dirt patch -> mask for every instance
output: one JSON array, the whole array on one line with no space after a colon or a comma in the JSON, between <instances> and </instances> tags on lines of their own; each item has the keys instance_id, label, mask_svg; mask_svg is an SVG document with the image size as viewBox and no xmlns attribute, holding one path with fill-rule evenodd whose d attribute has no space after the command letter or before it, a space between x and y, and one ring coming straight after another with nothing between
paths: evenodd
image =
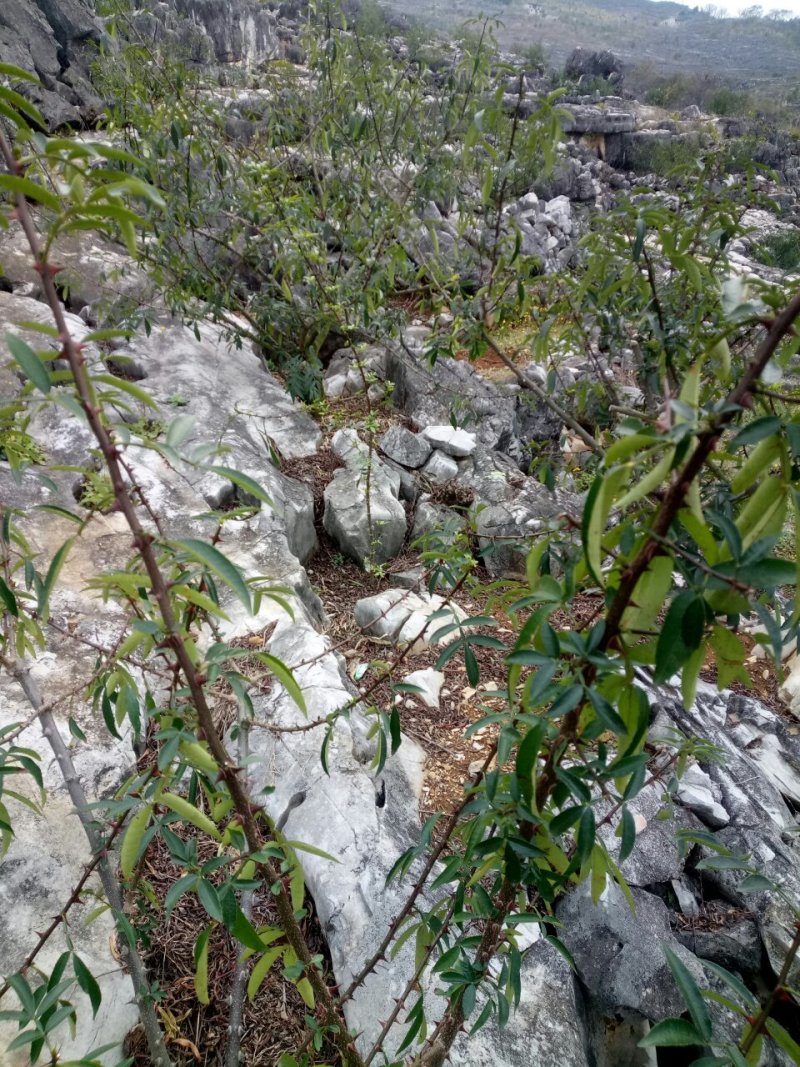
<instances>
[{"instance_id":1,"label":"dirt patch","mask_svg":"<svg viewBox=\"0 0 800 1067\"><path fill-rule=\"evenodd\" d=\"M162 908L158 923L146 932L143 959L161 994L156 1008L166 1031L169 1050L177 1067L223 1067L226 1046L230 990L238 953L238 945L220 925L210 935L208 959L208 1005L199 1004L194 985L194 945L211 920L193 891L180 898L167 922L163 908L168 889L185 873L174 864L165 843L156 837L148 849L142 863L142 887L157 898ZM243 1062L254 1067L273 1067L283 1053L295 1052L305 1039L307 1007L293 985L281 976L281 962L273 964L252 1003L245 1000L242 1040ZM302 923L312 951L327 959L327 947L309 896L305 901L309 915ZM253 924L257 927L277 924L277 912L270 892L262 891L254 899ZM151 1067L142 1030L136 1027L127 1038L125 1053L133 1058L133 1067ZM211 860L217 854L213 842L198 842L199 862ZM322 1048L319 1062L335 1062L334 1050ZM130 917L135 923L137 914L132 907Z\"/></svg>"}]
</instances>

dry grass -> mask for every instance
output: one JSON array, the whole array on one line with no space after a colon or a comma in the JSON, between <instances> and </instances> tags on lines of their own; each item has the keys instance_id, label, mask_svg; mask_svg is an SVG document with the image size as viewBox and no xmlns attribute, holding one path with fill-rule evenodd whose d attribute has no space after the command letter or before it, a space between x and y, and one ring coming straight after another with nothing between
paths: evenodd
<instances>
[{"instance_id":1,"label":"dry grass","mask_svg":"<svg viewBox=\"0 0 800 1067\"><path fill-rule=\"evenodd\" d=\"M148 932L144 958L152 979L163 993L158 1009L168 1037L168 1047L177 1067L220 1067L224 1063L229 1009L228 1000L238 952L238 946L222 927L216 927L210 938L208 960L209 1005L203 1006L197 999L194 986L194 943L211 920L193 892L181 897L167 923L162 906L169 888L183 873L173 862L164 843L157 837L148 848L142 867L142 886L162 904L159 922ZM272 967L253 1002L245 1005L242 1040L243 1062L253 1067L273 1067L283 1053L296 1051L306 1038L306 1007L293 985L282 977L279 961ZM327 949L310 897L305 900L309 915L303 923L311 949L327 957ZM277 913L270 893L262 891L254 900L253 924L257 926L277 924ZM141 1028L137 1028L127 1037L126 1054L133 1057L134 1067L151 1067ZM209 860L217 852L213 842L200 842L198 847L200 862ZM329 1049L323 1049L319 1061L331 1062ZM136 919L133 902L131 918Z\"/></svg>"}]
</instances>

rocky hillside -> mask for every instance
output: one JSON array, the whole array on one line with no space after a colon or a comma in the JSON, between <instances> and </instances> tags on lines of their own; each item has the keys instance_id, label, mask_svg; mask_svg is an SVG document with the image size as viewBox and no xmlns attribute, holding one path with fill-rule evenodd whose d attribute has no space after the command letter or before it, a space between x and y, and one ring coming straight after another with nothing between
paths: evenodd
<instances>
[{"instance_id":1,"label":"rocky hillside","mask_svg":"<svg viewBox=\"0 0 800 1067\"><path fill-rule=\"evenodd\" d=\"M93 123L103 106L91 83L90 66L98 60L101 48L113 49L102 18L97 15L94 0L5 0L0 11L0 54L2 60L34 73L42 84L32 95L51 127ZM152 43L169 42L196 61L257 65L280 53L273 16L256 0L231 0L219 5L212 0L179 0L174 4L158 4L131 17L131 32Z\"/></svg>"},{"instance_id":2,"label":"rocky hillside","mask_svg":"<svg viewBox=\"0 0 800 1067\"><path fill-rule=\"evenodd\" d=\"M789 87L800 73L800 19L778 21L767 18L717 18L694 6L650 0L594 0L575 4L569 0L550 0L546 3L530 3L525 0L497 0L481 5L469 0L419 2L415 0L395 0L386 7L407 14L448 34L462 23L481 14L500 19L498 37L501 44L522 54L530 45L541 44L554 65L562 64L577 46L592 51L611 48L631 67L650 65L659 71L695 74L747 86L772 83Z\"/></svg>"},{"instance_id":3,"label":"rocky hillside","mask_svg":"<svg viewBox=\"0 0 800 1067\"><path fill-rule=\"evenodd\" d=\"M368 1064L568 1067L797 1066L800 953L800 663L795 598L800 448L796 319L800 320L800 148L792 136L761 136L693 109L678 115L620 96L566 96L553 110L536 75L453 45L422 61L402 35L369 39L323 20L310 36L295 4L273 11L253 0L174 0L129 15L133 59L108 101L99 101L89 76L108 25L79 0L6 0L0 15L0 59L37 74L42 85L25 88L59 138L35 138L22 175L3 132L0 268L0 1066L72 1061L77 1067ZM772 173L747 173L753 153L771 157ZM183 86L161 80L182 60ZM157 1054L146 1019L164 1032Z\"/></svg>"}]
</instances>

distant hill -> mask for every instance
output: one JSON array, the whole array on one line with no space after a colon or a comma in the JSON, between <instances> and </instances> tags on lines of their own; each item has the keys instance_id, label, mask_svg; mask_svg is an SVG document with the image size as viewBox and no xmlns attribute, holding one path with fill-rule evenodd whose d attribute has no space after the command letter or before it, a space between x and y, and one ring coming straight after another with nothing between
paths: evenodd
<instances>
[{"instance_id":1,"label":"distant hill","mask_svg":"<svg viewBox=\"0 0 800 1067\"><path fill-rule=\"evenodd\" d=\"M474 0L390 0L384 5L410 15L448 34L465 21L481 14L502 19L503 25L497 33L500 46L522 53L528 45L538 42L544 46L553 65L560 65L576 46L592 50L611 49L633 67L647 64L664 73L709 74L746 89L782 83L788 87L800 77L800 18L783 21L767 18L717 18L704 11L675 3L644 0Z\"/></svg>"}]
</instances>

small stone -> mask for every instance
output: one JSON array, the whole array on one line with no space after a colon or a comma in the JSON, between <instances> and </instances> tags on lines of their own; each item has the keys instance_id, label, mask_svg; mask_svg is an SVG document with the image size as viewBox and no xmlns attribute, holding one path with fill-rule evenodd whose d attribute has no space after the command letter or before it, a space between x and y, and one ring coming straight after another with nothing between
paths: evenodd
<instances>
[{"instance_id":1,"label":"small stone","mask_svg":"<svg viewBox=\"0 0 800 1067\"><path fill-rule=\"evenodd\" d=\"M458 466L455 460L441 451L436 450L422 469L422 473L429 481L439 485L448 483L458 476Z\"/></svg>"},{"instance_id":2,"label":"small stone","mask_svg":"<svg viewBox=\"0 0 800 1067\"><path fill-rule=\"evenodd\" d=\"M445 678L444 673L430 668L413 672L404 678L404 683L418 687L420 692L415 694L415 698L423 702L428 708L439 708L441 691Z\"/></svg>"},{"instance_id":3,"label":"small stone","mask_svg":"<svg viewBox=\"0 0 800 1067\"><path fill-rule=\"evenodd\" d=\"M462 429L446 425L438 425L425 428L422 432L422 436L435 448L450 456L457 458L465 458L472 455L476 448L476 435Z\"/></svg>"},{"instance_id":4,"label":"small stone","mask_svg":"<svg viewBox=\"0 0 800 1067\"><path fill-rule=\"evenodd\" d=\"M379 443L380 450L388 457L403 466L413 469L421 467L431 455L431 445L420 435L416 434L402 426L393 426L384 434Z\"/></svg>"}]
</instances>

